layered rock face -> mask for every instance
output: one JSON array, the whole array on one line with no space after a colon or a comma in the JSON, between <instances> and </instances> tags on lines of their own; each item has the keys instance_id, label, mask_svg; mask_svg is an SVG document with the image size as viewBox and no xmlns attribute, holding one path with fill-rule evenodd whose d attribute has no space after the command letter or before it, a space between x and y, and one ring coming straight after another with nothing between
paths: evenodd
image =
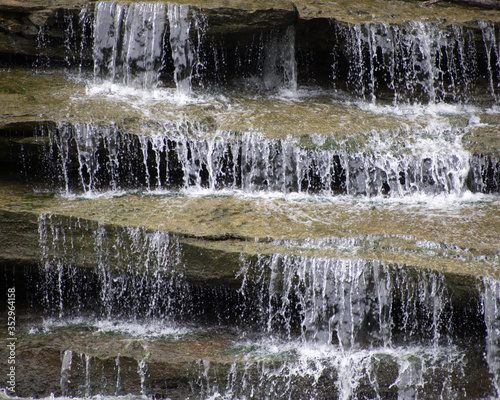
<instances>
[{"instance_id":1,"label":"layered rock face","mask_svg":"<svg viewBox=\"0 0 500 400\"><path fill-rule=\"evenodd\" d=\"M15 372L0 384L0 397L43 398L48 396L195 399L237 399L492 398L500 395L499 329L500 188L500 18L499 11L442 3L427 7L415 1L297 1L143 2L35 1L27 3L8 0L0 2L0 267L3 274L1 311L13 321L0 335L6 345L0 349L0 370Z\"/></svg>"}]
</instances>

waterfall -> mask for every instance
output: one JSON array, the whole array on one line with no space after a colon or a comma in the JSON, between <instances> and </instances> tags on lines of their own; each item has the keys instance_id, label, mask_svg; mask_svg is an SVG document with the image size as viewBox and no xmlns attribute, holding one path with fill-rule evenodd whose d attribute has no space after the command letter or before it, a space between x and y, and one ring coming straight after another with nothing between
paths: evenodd
<instances>
[{"instance_id":1,"label":"waterfall","mask_svg":"<svg viewBox=\"0 0 500 400\"><path fill-rule=\"evenodd\" d=\"M138 374L140 378L140 392L142 395L146 395L146 389L145 385L146 381L147 367L146 360L143 359L138 362L137 371Z\"/></svg>"},{"instance_id":2,"label":"waterfall","mask_svg":"<svg viewBox=\"0 0 500 400\"><path fill-rule=\"evenodd\" d=\"M168 18L170 26L170 44L174 69L174 79L176 86L178 95L185 96L190 96L192 92L192 83L193 75L196 71L199 63L200 46L204 30L203 21L191 7L184 5L168 5ZM196 36L197 41L193 42L192 36Z\"/></svg>"},{"instance_id":3,"label":"waterfall","mask_svg":"<svg viewBox=\"0 0 500 400\"><path fill-rule=\"evenodd\" d=\"M442 337L442 331L452 332L449 297L441 275L429 273L413 273L401 268L389 267L377 262L287 256L276 254L271 256L259 256L255 261L243 258L240 273L244 279L240 292L259 311L252 322L274 336L260 341L241 341L235 345L244 355L245 368L238 368L237 363L223 367L200 361L197 380L195 386L200 392L200 400L211 396L230 399L272 396L290 398L297 396L296 389L300 387L300 396L315 398L329 396L345 400L364 396L375 398L382 387L389 388L400 398L419 398L429 384L444 397L458 396L461 390L454 387L453 379L464 379L465 354L457 348L447 348L449 337ZM432 376L438 367L448 371L437 380ZM427 336L427 347L421 339L418 346L412 345L414 338ZM286 342L276 338L276 333L283 329ZM402 331L405 335L393 337L393 331ZM331 376L335 376L335 385L329 385ZM381 368L386 372L382 376L377 373Z\"/></svg>"},{"instance_id":4,"label":"waterfall","mask_svg":"<svg viewBox=\"0 0 500 400\"><path fill-rule=\"evenodd\" d=\"M65 396L69 393L68 388L69 382L70 384L71 372L71 366L72 362L73 354L71 350L66 350L63 355L61 371L61 383L60 381L62 391Z\"/></svg>"},{"instance_id":5,"label":"waterfall","mask_svg":"<svg viewBox=\"0 0 500 400\"><path fill-rule=\"evenodd\" d=\"M483 281L484 289L482 295L482 303L485 323L487 331L486 348L486 359L488 363L490 373L493 377L492 381L497 396L500 396L500 321L499 317L500 313L500 282L486 277Z\"/></svg>"},{"instance_id":6,"label":"waterfall","mask_svg":"<svg viewBox=\"0 0 500 400\"><path fill-rule=\"evenodd\" d=\"M50 129L46 132L42 131L41 136L47 134L50 140L49 150L45 154L45 161L48 165L53 164L46 173L50 175L64 186L64 191L68 193L72 188L72 173L76 182L76 186L82 188L86 193L100 187L100 181L105 180L111 190L116 190L119 170L127 166L127 157L121 157L117 150L125 151L129 150L129 144L123 142L119 144L115 141L121 139L116 133L116 128L112 126L102 129L87 124L79 125L58 124L57 130ZM101 163L102 146L105 150L105 162Z\"/></svg>"},{"instance_id":7,"label":"waterfall","mask_svg":"<svg viewBox=\"0 0 500 400\"><path fill-rule=\"evenodd\" d=\"M66 52L65 61L66 67L68 68L78 62L76 58L71 56L72 50L76 45L76 30L74 25L74 21L71 15L64 13L64 22L67 27L65 33L64 46L65 54ZM81 62L80 67L81 69Z\"/></svg>"},{"instance_id":8,"label":"waterfall","mask_svg":"<svg viewBox=\"0 0 500 400\"><path fill-rule=\"evenodd\" d=\"M35 62L33 63L33 67L37 73L41 73L50 67L50 58L47 54L47 48L50 44L48 39L46 37L46 32L47 28L44 26L40 26L38 30L37 37L36 36L37 56Z\"/></svg>"},{"instance_id":9,"label":"waterfall","mask_svg":"<svg viewBox=\"0 0 500 400\"><path fill-rule=\"evenodd\" d=\"M335 34L341 40L346 42L344 47L337 45L334 51L334 77L338 79L345 62L349 60L347 71L347 86L365 99L373 101L387 90L393 93L393 103L404 104L409 102L438 103L446 101L469 102L474 96L474 91L479 79L477 48L473 31L462 27L453 26L450 30L445 31L436 23L417 21L404 26L368 23L344 27L336 25ZM478 21L483 33L488 61L488 70L492 95L495 100L493 79L500 69L490 61L493 52L497 52L495 32L485 21Z\"/></svg>"},{"instance_id":10,"label":"waterfall","mask_svg":"<svg viewBox=\"0 0 500 400\"><path fill-rule=\"evenodd\" d=\"M89 397L90 396L91 386L91 358L87 353L86 355L82 355L82 359L84 356L85 362L85 386L84 384L85 392L85 397ZM118 375L119 377L119 372Z\"/></svg>"},{"instance_id":11,"label":"waterfall","mask_svg":"<svg viewBox=\"0 0 500 400\"><path fill-rule=\"evenodd\" d=\"M466 190L485 193L498 191L499 164L495 159L472 155L463 149L459 138L449 141L446 131L428 129L423 131L409 132L404 152L394 151L395 145L391 139L383 140L376 134L370 140L371 152L355 153L342 150L314 149L303 148L294 139L266 139L264 135L256 133L246 133L236 136L228 132L218 132L214 135L198 124L186 122L164 122L165 134L131 135L122 133L113 125L102 127L90 124L74 124L60 123L55 128L43 129L38 133L42 137L48 137L48 148L40 155L43 167L38 173L67 193L79 191L90 193L106 190L121 190L137 188L154 189L174 189L207 188L213 191L224 189L240 190L246 193L278 191L284 193L317 193L330 196L341 193L357 196L387 196L395 198L420 194L431 196L439 194L459 195Z\"/></svg>"},{"instance_id":12,"label":"waterfall","mask_svg":"<svg viewBox=\"0 0 500 400\"><path fill-rule=\"evenodd\" d=\"M173 82L181 96L192 94L192 82L195 77L203 87L210 84L208 76L226 84L230 80L267 90L276 88L296 94L298 79L296 55L296 27L292 25L262 33L251 42L245 42L228 52L219 41L206 42L207 18L195 7L184 5L166 5L159 3L134 3L123 5L117 2L97 2L95 6L93 29L93 53L94 77L136 88L149 89L163 86L172 62ZM332 50L331 73L335 87L352 91L358 96L371 102L392 100L395 105L414 103L473 103L483 84L489 85L490 100L481 97L480 101L497 101L500 76L500 53L498 35L493 22L478 20L476 26L467 27L455 25L445 27L442 22L415 21L399 25L383 23L366 23L354 25L334 25L331 32L335 43ZM82 11L78 22L69 14L62 16L67 27L64 33L65 64L68 68L77 64L82 68L90 13ZM41 27L37 37L38 57L34 64L38 70L49 68L52 56L45 51L50 45L45 26ZM478 66L484 60L486 67L486 78ZM225 65L228 59L237 60L234 65ZM213 72L207 62L212 58ZM76 37L77 24L81 37ZM481 40L477 37L476 30L480 30Z\"/></svg>"},{"instance_id":13,"label":"waterfall","mask_svg":"<svg viewBox=\"0 0 500 400\"><path fill-rule=\"evenodd\" d=\"M1 58L8 63L0 72L0 100L5 107L0 125L0 161L3 193L0 200L0 265L8 294L4 312L10 318L8 354L0 365L14 363L8 388L0 383L0 400L9 400L13 388L18 399L46 398L239 400L256 399L451 399L500 397L500 282L498 276L500 237L500 166L498 138L500 123L500 24L489 10L464 9L444 20L443 4L432 6L436 19L409 2L380 16L367 2L273 2L272 8L259 1L183 4L107 1L54 5L0 4ZM415 6L419 16L397 14Z\"/></svg>"},{"instance_id":14,"label":"waterfall","mask_svg":"<svg viewBox=\"0 0 500 400\"><path fill-rule=\"evenodd\" d=\"M247 398L249 389L256 396L295 396L297 389L301 396L315 397L328 395L346 399L360 395L375 396L385 387L401 398L419 398L431 386L445 397L456 397L461 391L458 381L466 379L464 350L454 343L452 335L456 327L451 295L443 275L436 272L422 271L357 258L343 259L274 254L254 257L240 256L238 307L234 310L225 307L219 316L220 321L237 321L241 328L255 333L234 343L227 353L239 355L239 359L228 364L211 363L201 360L191 368L192 397L201 399L217 395L223 398ZM112 329L120 329L116 318L142 318L161 321L162 326L173 317L195 321L203 316L194 312L197 292L182 280L182 246L177 238L162 232L148 232L142 229L107 227L100 223L44 215L39 218L40 245L43 255L41 264L42 290L60 279L60 265L64 268L64 283L60 298L52 299L59 317L72 315L75 306L80 314L90 311L97 317L112 321ZM69 350L64 352L60 384L67 388L70 376L79 377L87 394L92 386L92 371L100 365L100 360ZM135 362L141 395L147 394L149 365L147 348L141 345L143 357ZM485 302L485 322L489 328L488 341L494 345L491 317L496 312ZM115 360L116 367L108 390L116 391L121 381L121 364ZM321 243L304 243L304 246L336 246L334 239ZM495 365L492 350L488 350L490 368ZM95 264L95 276L91 279L88 268ZM490 293L485 292L485 299L491 299ZM77 364L75 358L86 361Z\"/></svg>"},{"instance_id":15,"label":"waterfall","mask_svg":"<svg viewBox=\"0 0 500 400\"><path fill-rule=\"evenodd\" d=\"M189 96L191 93L191 83L193 67L195 62L195 55L192 49L192 45L190 41L190 22L188 18L189 6L173 5L169 5L168 12L168 17L170 25L170 42L175 70L174 73L174 78L178 92Z\"/></svg>"},{"instance_id":16,"label":"waterfall","mask_svg":"<svg viewBox=\"0 0 500 400\"><path fill-rule=\"evenodd\" d=\"M398 334L398 341L409 342L415 334L421 338L427 336L433 346L439 346L442 340L441 332L445 327L449 328L450 308L445 286L439 274L421 273L415 278L403 269L397 269L359 259L330 259L288 256L277 254L270 257L260 256L255 266L243 261L240 274L244 276L241 293L257 290L259 314L262 319L259 323L269 333L283 329L286 336L290 337L295 330L299 331L301 340L322 345L337 344L343 350L371 347L376 344L385 347L393 345L393 329L401 331L404 335Z\"/></svg>"},{"instance_id":17,"label":"waterfall","mask_svg":"<svg viewBox=\"0 0 500 400\"><path fill-rule=\"evenodd\" d=\"M162 4L135 3L127 6L112 2L98 2L96 6L94 28L94 77L103 77L112 82L145 89L156 88L160 83L160 74L165 65L165 58L170 57L173 65L173 78L178 96L191 97L193 80L204 67L202 58L202 54L209 51L202 48L207 23L203 15L194 8L186 5L168 5L168 9ZM254 52L258 60L258 71L250 80L257 79L264 89L283 89L295 94L297 86L297 78L295 54L295 28L291 26L282 31L276 30L261 38L262 43L255 48L246 49L250 58L246 62L253 63ZM167 22L169 26L168 43L171 50L171 55L164 54ZM214 55L216 64L223 64L218 55ZM68 31L68 42L72 32Z\"/></svg>"},{"instance_id":18,"label":"waterfall","mask_svg":"<svg viewBox=\"0 0 500 400\"><path fill-rule=\"evenodd\" d=\"M120 359L121 358L117 357L115 359L117 374L116 372L117 377L116 380L115 393L113 394L117 395L119 392L121 385L121 368Z\"/></svg>"},{"instance_id":19,"label":"waterfall","mask_svg":"<svg viewBox=\"0 0 500 400\"><path fill-rule=\"evenodd\" d=\"M127 6L112 2L98 2L96 5L94 29L94 77L103 77L113 82L144 89L151 89L160 85L160 74L167 56L164 51L168 38L174 69L174 81L179 95L190 96L193 76L196 72L199 63L198 56L204 28L203 21L192 7L181 5L169 5L167 9L162 3L134 3ZM169 36L167 37L167 22L169 27Z\"/></svg>"},{"instance_id":20,"label":"waterfall","mask_svg":"<svg viewBox=\"0 0 500 400\"><path fill-rule=\"evenodd\" d=\"M136 3L126 6L111 2L98 2L96 5L94 31L94 73L96 77L106 77L113 82L121 83L142 88L151 88L157 86L159 79L159 70L162 65L164 38L166 27L166 18L164 5L160 3Z\"/></svg>"},{"instance_id":21,"label":"waterfall","mask_svg":"<svg viewBox=\"0 0 500 400\"><path fill-rule=\"evenodd\" d=\"M239 44L233 52L217 52L216 54L223 62L225 58L236 59L236 71L228 69L228 65L223 65L217 72L221 77L217 78L222 81L227 81L228 79L238 87L242 87L249 90L270 90L291 97L296 96L298 84L296 53L296 26L289 26L285 28L276 29L253 36L251 41ZM220 65L225 63L216 59L213 64Z\"/></svg>"},{"instance_id":22,"label":"waterfall","mask_svg":"<svg viewBox=\"0 0 500 400\"><path fill-rule=\"evenodd\" d=\"M497 193L500 188L500 160L494 157L488 156L475 156L471 161L471 169L469 173L469 178L471 182L470 186L472 191L486 193Z\"/></svg>"},{"instance_id":23,"label":"waterfall","mask_svg":"<svg viewBox=\"0 0 500 400\"><path fill-rule=\"evenodd\" d=\"M262 76L264 88L269 89L279 88L282 89L288 89L292 94L296 92L297 88L297 78L295 54L295 28L292 25L285 30L284 34L278 36L277 34L271 36L268 43L264 47L263 72Z\"/></svg>"},{"instance_id":24,"label":"waterfall","mask_svg":"<svg viewBox=\"0 0 500 400\"><path fill-rule=\"evenodd\" d=\"M356 398L376 398L383 392L379 389L384 387L384 394L400 399L421 398L427 385L434 387L438 396L445 398L460 397L460 391L450 385L454 379L463 379L463 373L460 369L464 362L463 354L440 352L419 348L397 349L361 350L354 352L339 352L300 345L295 348L270 344L261 348L261 358L244 360L253 366L242 369L235 364L228 368L219 368L209 363L199 362L199 379L194 386L198 394L190 398L197 399L217 398L224 399L243 399L272 397L277 398L333 398L345 400ZM440 367L453 371L441 383L434 373ZM282 364L272 358L280 357L297 360ZM383 377L376 375L381 369L385 372ZM333 377L335 384L330 383ZM264 355L267 351L268 358Z\"/></svg>"},{"instance_id":25,"label":"waterfall","mask_svg":"<svg viewBox=\"0 0 500 400\"><path fill-rule=\"evenodd\" d=\"M43 298L45 308L55 312L60 317L71 315L74 310L87 310L99 317L128 316L143 309L143 318L168 317L174 310L187 312L188 287L182 281L182 266L180 266L180 249L176 238L162 232L150 232L140 229L128 228L111 230L100 224L70 220L49 215L40 215L39 222L40 246L42 250L42 259L40 263L40 273L43 278L38 289ZM87 273L81 269L82 265L92 266L92 273ZM87 232L94 232L90 236Z\"/></svg>"},{"instance_id":26,"label":"waterfall","mask_svg":"<svg viewBox=\"0 0 500 400\"><path fill-rule=\"evenodd\" d=\"M481 29L487 60L487 66L490 90L493 97L498 101L498 95L495 86L495 81L497 86L500 81L500 39L497 39L494 24L482 20L478 22ZM494 65L494 60L496 57L496 65ZM497 72L495 75L495 68Z\"/></svg>"},{"instance_id":27,"label":"waterfall","mask_svg":"<svg viewBox=\"0 0 500 400\"><path fill-rule=\"evenodd\" d=\"M399 341L411 341L414 336L427 337L432 345L439 346L446 337L441 337L442 330L449 327L450 310L447 289L440 274L410 271L360 259L339 259L286 256L278 253L271 256L259 256L256 262L242 258L239 274L242 284L238 292L243 299L254 296L246 311L242 308L242 315L259 313L250 319L267 332L281 331L287 338L299 335L302 341L324 344L336 344L345 350L378 344L389 347L393 342L393 330L397 328ZM141 310L143 317L168 316L174 313L190 313L192 309L189 293L192 289L183 279L182 247L177 237L159 231L150 232L137 228L112 228L100 224L42 214L39 220L40 243L42 254L40 270L45 283L39 285L47 309L54 309L59 316L70 315L72 307L80 310L98 305L96 311L107 318ZM82 278L83 266L94 267L95 272ZM328 241L313 246L332 246L334 242Z\"/></svg>"}]
</instances>

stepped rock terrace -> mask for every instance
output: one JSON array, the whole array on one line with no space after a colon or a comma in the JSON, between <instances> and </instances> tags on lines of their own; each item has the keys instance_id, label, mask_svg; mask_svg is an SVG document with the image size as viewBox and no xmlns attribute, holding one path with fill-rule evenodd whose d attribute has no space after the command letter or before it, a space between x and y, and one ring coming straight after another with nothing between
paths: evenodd
<instances>
[{"instance_id":1,"label":"stepped rock terrace","mask_svg":"<svg viewBox=\"0 0 500 400\"><path fill-rule=\"evenodd\" d=\"M15 293L15 301L0 298L0 313L16 308L16 351L0 347L0 371L9 370L8 352L15 351L15 381L0 381L0 398L213 399L491 399L500 396L500 141L500 12L446 2L425 6L417 1L236 1L121 2L4 0L0 4L0 264L3 293ZM6 344L10 332L0 329L0 339Z\"/></svg>"}]
</instances>

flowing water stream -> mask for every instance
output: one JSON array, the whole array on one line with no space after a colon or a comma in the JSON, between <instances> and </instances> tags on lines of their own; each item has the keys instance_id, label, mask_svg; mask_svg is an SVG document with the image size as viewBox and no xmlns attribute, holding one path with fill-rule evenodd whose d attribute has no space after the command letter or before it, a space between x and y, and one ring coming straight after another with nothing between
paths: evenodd
<instances>
[{"instance_id":1,"label":"flowing water stream","mask_svg":"<svg viewBox=\"0 0 500 400\"><path fill-rule=\"evenodd\" d=\"M94 8L81 11L77 22L66 15L64 79L77 87L59 113L49 106L29 133L22 129L3 141L11 153L20 153L12 174L24 189L6 184L2 218L27 218L23 226L31 226L35 260L16 267L18 287L27 301L19 310L18 371L47 360L51 373L18 373L19 398L168 399L492 399L500 397L500 241L500 161L492 140L499 135L500 34L496 24L480 20L472 27L419 20L402 25L385 23L329 24L329 32L335 43L321 60L329 74L323 77L301 44L300 27L292 25L225 37L210 33L210 21L201 8L170 4L97 2ZM39 71L51 71L42 30L34 79L51 79ZM0 398L12 398L6 386ZM92 63L84 59L89 46Z\"/></svg>"}]
</instances>

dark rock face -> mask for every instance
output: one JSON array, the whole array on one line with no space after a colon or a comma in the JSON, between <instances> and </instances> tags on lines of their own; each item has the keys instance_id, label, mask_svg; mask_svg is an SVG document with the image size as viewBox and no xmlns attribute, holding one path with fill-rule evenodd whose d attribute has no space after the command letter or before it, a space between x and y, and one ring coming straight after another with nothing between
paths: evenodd
<instances>
[{"instance_id":1,"label":"dark rock face","mask_svg":"<svg viewBox=\"0 0 500 400\"><path fill-rule=\"evenodd\" d=\"M58 39L64 38L64 32L57 28L61 15L65 14L70 17L76 20L85 2L75 2L69 9L57 8L52 3L32 2L28 4L14 1L7 1L0 4L2 18L0 24L0 33L1 53L6 57L18 62L24 62L29 63L36 59L42 50L42 41L46 40L52 43L52 46L60 48L61 44ZM57 48L51 49L46 46L43 50L47 56L56 56L57 52ZM53 35L49 38L44 38L44 32L50 29Z\"/></svg>"},{"instance_id":2,"label":"dark rock face","mask_svg":"<svg viewBox=\"0 0 500 400\"><path fill-rule=\"evenodd\" d=\"M351 12L335 4L317 4L313 2L288 2L275 0L251 3L246 1L216 2L207 5L192 1L188 11L195 22L190 32L193 46L197 47L197 59L180 71L171 56L172 43L164 39L162 54L153 61L160 82L166 86L187 78L191 84L203 87L213 85L221 87L239 78L271 71L287 80L290 73L295 74L293 82L331 87L332 79L339 82L335 87L366 98L377 97L384 100L407 101L413 97L421 101L463 101L475 95L480 102L491 100L478 94L477 85L482 93L493 92L497 80L495 56L495 50L484 40L498 29L500 21L495 11L433 8L432 12L414 2L385 1L353 2ZM124 49L105 47L96 50L93 40L98 3L84 1L51 3L42 1L27 5L15 2L0 3L0 58L4 64L31 67L41 71L52 66L104 74L108 73L109 52L123 53ZM144 60L132 57L126 67L120 64L125 60L116 61L114 74L124 81L129 79L128 75L142 71ZM296 70L288 71L286 66L272 64L272 57L285 57L289 51L296 51ZM426 64L435 59L441 64L432 73L426 70ZM110 25L111 31L101 33L106 37L115 29L125 29L126 21L120 20L121 27ZM403 63L411 58L410 53L422 58L417 65ZM411 46L400 41L402 37L412 35ZM165 20L165 32L156 33L167 38L170 28ZM420 83L408 83L412 76L420 75ZM164 13L173 4L159 3ZM430 48L422 50L428 40L435 42ZM423 20L429 21L425 27L418 24ZM276 83L266 83L267 90Z\"/></svg>"},{"instance_id":3,"label":"dark rock face","mask_svg":"<svg viewBox=\"0 0 500 400\"><path fill-rule=\"evenodd\" d=\"M82 41L88 40L91 34L94 8L94 3L86 1L72 2L31 2L27 4L14 1L7 1L0 4L0 55L7 60L28 64L37 61L42 64L44 59L56 64L64 64L63 49L77 53L81 47ZM262 31L292 24L298 18L295 10L289 2L282 1L258 2L254 4L242 1L237 1L218 5L214 4L207 8L194 4L195 8L199 8L209 26L208 35L228 35ZM85 61L90 62L92 48L84 48L84 54L77 55ZM75 54L66 54L65 59L78 56ZM72 40L71 47L67 44Z\"/></svg>"},{"instance_id":4,"label":"dark rock face","mask_svg":"<svg viewBox=\"0 0 500 400\"><path fill-rule=\"evenodd\" d=\"M208 5L194 1L187 3L200 12L207 24L206 40L224 40L227 49L246 36L292 25L297 25L297 42L309 50L316 50L318 54L331 52L335 38L331 31L331 25L346 26L350 24L376 23L402 24L412 19L428 18L445 21L448 25L475 26L475 20L482 19L498 22L498 16L495 12L475 9L450 9L423 8L416 2L385 1L353 2L350 11L339 5L304 1L291 2L279 0L253 2L238 0L213 2ZM53 2L41 0L27 3L7 0L0 3L0 57L6 60L30 64L36 61L43 64L43 59L50 59L53 64L64 64L64 58L79 57L89 64L91 57L91 49L82 45L82 41L89 40L92 30L92 25L95 3L86 0ZM65 46L70 54L63 55L61 51Z\"/></svg>"}]
</instances>

